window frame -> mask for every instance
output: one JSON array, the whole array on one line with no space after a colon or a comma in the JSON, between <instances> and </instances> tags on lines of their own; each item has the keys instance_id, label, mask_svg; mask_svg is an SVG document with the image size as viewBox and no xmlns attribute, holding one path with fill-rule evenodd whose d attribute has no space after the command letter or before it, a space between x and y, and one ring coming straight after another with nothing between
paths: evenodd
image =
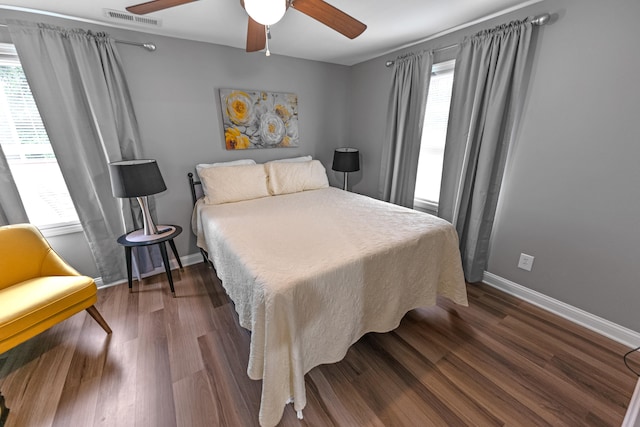
<instances>
[{"instance_id":1,"label":"window frame","mask_svg":"<svg viewBox=\"0 0 640 427\"><path fill-rule=\"evenodd\" d=\"M414 196L414 209L434 215L437 215L439 203L434 201ZM450 58L446 59L443 59L433 64L431 68L431 76L433 76L443 72L442 71L455 73L455 65L456 61L455 58ZM449 115L451 106L449 105ZM429 94L427 94L427 103Z\"/></svg>"},{"instance_id":2,"label":"window frame","mask_svg":"<svg viewBox=\"0 0 640 427\"><path fill-rule=\"evenodd\" d=\"M80 220L76 221L62 222L37 226L45 238L46 237L50 237L82 232L83 230ZM21 63L14 45L10 43L4 43L0 42L0 65L8 65L13 66L18 65L22 67Z\"/></svg>"}]
</instances>

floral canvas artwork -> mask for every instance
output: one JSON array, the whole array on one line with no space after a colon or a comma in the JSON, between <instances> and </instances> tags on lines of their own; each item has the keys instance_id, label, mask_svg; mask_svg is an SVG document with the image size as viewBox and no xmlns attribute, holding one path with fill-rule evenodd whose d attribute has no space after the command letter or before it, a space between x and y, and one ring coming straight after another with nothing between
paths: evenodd
<instances>
[{"instance_id":1,"label":"floral canvas artwork","mask_svg":"<svg viewBox=\"0 0 640 427\"><path fill-rule=\"evenodd\" d=\"M297 147L299 143L298 128L298 110L297 95L290 93L228 89L220 89L221 104L226 150L234 150L260 148Z\"/></svg>"}]
</instances>

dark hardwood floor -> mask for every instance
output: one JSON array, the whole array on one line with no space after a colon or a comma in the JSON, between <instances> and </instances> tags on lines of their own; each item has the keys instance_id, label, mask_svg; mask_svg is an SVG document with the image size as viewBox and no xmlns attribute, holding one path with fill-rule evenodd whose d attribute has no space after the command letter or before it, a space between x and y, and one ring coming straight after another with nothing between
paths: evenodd
<instances>
[{"instance_id":1,"label":"dark hardwood floor","mask_svg":"<svg viewBox=\"0 0 640 427\"><path fill-rule=\"evenodd\" d=\"M398 329L387 334L367 334L355 344L341 362L314 368L306 377L308 403L300 422L289 404L280 426L520 426L537 425L560 426L620 426L637 379L625 366L621 357L628 348L482 284L467 285L471 305L466 309L441 298L437 306L408 312ZM134 293L129 293L126 284L100 290L97 306L114 331L110 337L84 312L0 356L0 388L11 411L6 427L75 426L256 426L262 383L248 379L246 372L250 334L238 326L235 312L212 269L199 263L174 273L177 299L172 298L164 274L134 283Z\"/></svg>"}]
</instances>

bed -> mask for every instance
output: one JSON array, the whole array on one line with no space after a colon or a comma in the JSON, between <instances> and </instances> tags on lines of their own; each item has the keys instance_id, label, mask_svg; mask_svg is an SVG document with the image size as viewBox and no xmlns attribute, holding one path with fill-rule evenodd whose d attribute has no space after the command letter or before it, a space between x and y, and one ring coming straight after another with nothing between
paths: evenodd
<instances>
[{"instance_id":1,"label":"bed","mask_svg":"<svg viewBox=\"0 0 640 427\"><path fill-rule=\"evenodd\" d=\"M197 169L205 194L195 204L191 223L198 246L213 264L224 288L235 305L240 325L252 332L247 372L250 378L263 381L259 421L262 426L274 426L280 421L285 405L292 402L299 416L306 403L304 375L317 365L341 361L351 345L367 332L386 332L396 328L405 314L415 308L435 305L437 296L444 296L461 305L468 305L455 229L447 222L436 217L328 186L325 168L316 160L300 162L232 165ZM190 173L192 195L196 198L194 182Z\"/></svg>"}]
</instances>

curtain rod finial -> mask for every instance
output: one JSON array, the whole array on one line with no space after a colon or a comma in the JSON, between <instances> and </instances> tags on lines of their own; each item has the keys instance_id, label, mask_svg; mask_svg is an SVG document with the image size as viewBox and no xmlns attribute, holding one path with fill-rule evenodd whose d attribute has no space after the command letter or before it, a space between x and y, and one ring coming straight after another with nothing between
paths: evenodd
<instances>
[{"instance_id":1,"label":"curtain rod finial","mask_svg":"<svg viewBox=\"0 0 640 427\"><path fill-rule=\"evenodd\" d=\"M548 23L550 19L550 15L546 12L545 14L534 17L531 21L533 24L541 26L546 24Z\"/></svg>"}]
</instances>

